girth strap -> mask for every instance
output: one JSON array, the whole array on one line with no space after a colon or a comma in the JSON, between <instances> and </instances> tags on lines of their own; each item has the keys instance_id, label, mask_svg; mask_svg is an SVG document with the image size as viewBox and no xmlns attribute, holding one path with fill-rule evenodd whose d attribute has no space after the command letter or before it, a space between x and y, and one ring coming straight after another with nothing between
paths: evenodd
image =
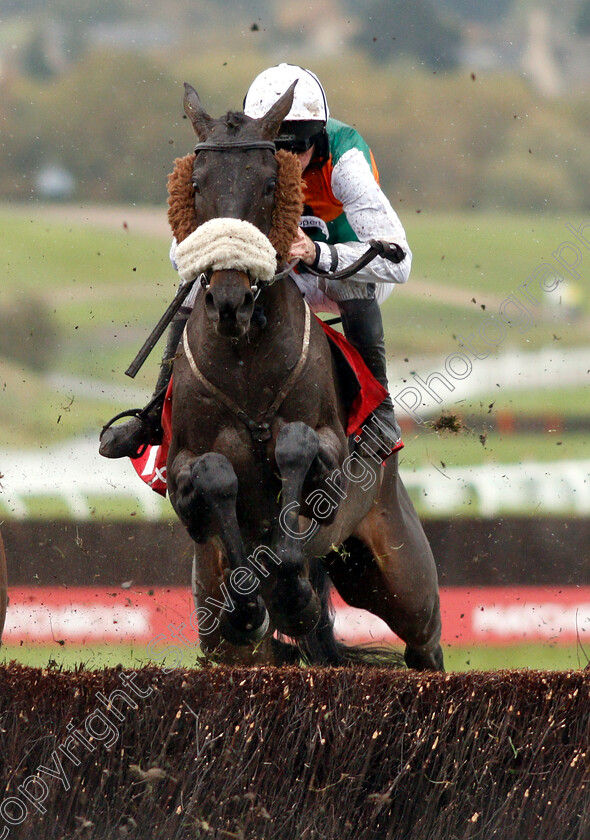
<instances>
[{"instance_id":1,"label":"girth strap","mask_svg":"<svg viewBox=\"0 0 590 840\"><path fill-rule=\"evenodd\" d=\"M305 320L301 353L296 365L288 376L271 405L263 414L260 422L253 421L240 406L226 394L207 379L197 366L188 342L187 329L185 328L182 338L185 353L192 371L198 381L202 385L221 403L240 419L250 431L254 440L262 442L271 438L270 423L288 394L300 376L308 357L310 338L311 314L309 305L305 304Z\"/></svg>"}]
</instances>

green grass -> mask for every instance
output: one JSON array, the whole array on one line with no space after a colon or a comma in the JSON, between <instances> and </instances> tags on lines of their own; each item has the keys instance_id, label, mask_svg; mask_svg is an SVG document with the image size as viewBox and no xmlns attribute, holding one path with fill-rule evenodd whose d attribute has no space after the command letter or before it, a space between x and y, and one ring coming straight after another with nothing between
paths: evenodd
<instances>
[{"instance_id":1,"label":"green grass","mask_svg":"<svg viewBox=\"0 0 590 840\"><path fill-rule=\"evenodd\" d=\"M589 660L581 649L573 646L529 644L500 647L472 646L468 647L444 646L445 666L447 671L458 671L512 669L524 668L546 670L561 670L583 668ZM127 669L141 668L149 663L145 648L122 645L81 647L56 645L30 647L4 646L0 649L0 664L6 664L13 660L31 667L55 667L71 670L81 665L88 670L93 670L120 665ZM198 667L198 653L190 652L182 663L183 667Z\"/></svg>"},{"instance_id":2,"label":"green grass","mask_svg":"<svg viewBox=\"0 0 590 840\"><path fill-rule=\"evenodd\" d=\"M410 366L415 355L432 354L449 354L459 350L457 335L467 336L477 331L483 319L474 306L471 310L433 298L418 298L406 293L403 286L395 289L382 307L382 312L386 335L387 350L389 359L400 359L400 372L404 372L405 366L401 366L401 359L409 358Z\"/></svg>"},{"instance_id":3,"label":"green grass","mask_svg":"<svg viewBox=\"0 0 590 840\"><path fill-rule=\"evenodd\" d=\"M404 469L416 469L431 464L440 468L471 465L516 463L524 461L550 462L569 459L583 459L590 458L590 441L587 435L558 433L501 435L496 433L489 433L483 446L479 439L480 430L475 428L474 432L465 431L458 433L425 431L403 435L405 446L400 455L400 461Z\"/></svg>"},{"instance_id":4,"label":"green grass","mask_svg":"<svg viewBox=\"0 0 590 840\"><path fill-rule=\"evenodd\" d=\"M146 519L145 510L136 497L130 495L118 494L113 496L93 498L91 494L87 499L89 514L92 521L107 523L115 521L132 523ZM67 521L75 518L65 500L61 496L31 495L26 498L28 521ZM172 520L177 521L174 511L168 499L154 493L154 500L158 505L157 517L158 521ZM0 495L0 523L3 517L9 518L11 514L10 504Z\"/></svg>"},{"instance_id":5,"label":"green grass","mask_svg":"<svg viewBox=\"0 0 590 840\"><path fill-rule=\"evenodd\" d=\"M480 415L489 413L491 422L502 412L507 412L524 417L534 415L542 415L548 418L552 415L558 417L578 417L585 418L590 416L590 388L586 387L569 386L553 390L544 388L516 391L503 388L488 396L474 397L457 402L452 409L464 417L475 414Z\"/></svg>"},{"instance_id":6,"label":"green grass","mask_svg":"<svg viewBox=\"0 0 590 840\"><path fill-rule=\"evenodd\" d=\"M141 521L147 518L143 507L135 498L121 494L116 496L99 498L94 501L92 497L88 497L88 515L91 521L104 523L117 522L128 522L132 524L136 521ZM26 498L27 522L54 521L62 522L71 520L80 521L81 517L73 514L71 509L61 496L31 495ZM172 520L177 521L173 509L169 501L162 498L157 516L158 521ZM9 503L0 496L0 522L11 517L12 509Z\"/></svg>"},{"instance_id":7,"label":"green grass","mask_svg":"<svg viewBox=\"0 0 590 840\"><path fill-rule=\"evenodd\" d=\"M517 646L495 647L474 646L470 647L444 647L446 671L498 670L505 669L564 670L584 668L589 660L579 648L553 645L530 644Z\"/></svg>"},{"instance_id":8,"label":"green grass","mask_svg":"<svg viewBox=\"0 0 590 840\"><path fill-rule=\"evenodd\" d=\"M98 379L129 387L130 394L141 390L149 397L161 348L157 348L145 368L132 382L123 375L125 370L176 290L177 280L167 258L167 241L138 234L50 222L36 218L33 206L30 211L17 213L0 210L3 235L0 241L0 253L6 281L0 292L0 308L14 317L14 345L34 331L35 325L27 322L27 304L33 298L43 303L54 338L50 346L40 345L36 351L36 371L19 361L3 361L3 399L0 404L0 421L4 429L3 442L10 447L30 446L40 441L59 442L90 430L98 430L111 415L124 408L115 398L111 404L86 398L59 394L46 382L43 357L46 352L53 357L52 369L62 374ZM138 399L130 397L134 406Z\"/></svg>"},{"instance_id":9,"label":"green grass","mask_svg":"<svg viewBox=\"0 0 590 840\"><path fill-rule=\"evenodd\" d=\"M565 241L579 242L566 227L566 222L578 227L583 217L533 215L506 213L448 213L424 211L403 219L408 239L414 255L413 272L415 276L439 282L442 289L447 284L464 288L475 296L489 294L503 299L525 282L541 263L549 263L558 266L551 254ZM586 295L584 310L590 311L589 301ZM590 263L590 251L587 256Z\"/></svg>"},{"instance_id":10,"label":"green grass","mask_svg":"<svg viewBox=\"0 0 590 840\"><path fill-rule=\"evenodd\" d=\"M3 430L2 446L25 447L49 441L56 443L63 442L89 429L96 429L96 434L111 413L109 405L101 404L89 398L59 393L46 380L42 373L31 371L14 362L7 362L2 364L2 379L3 397L0 401L0 420Z\"/></svg>"},{"instance_id":11,"label":"green grass","mask_svg":"<svg viewBox=\"0 0 590 840\"><path fill-rule=\"evenodd\" d=\"M168 244L166 239L98 227L94 228L80 224L72 225L36 219L33 206L28 214L0 211L3 236L0 242L0 258L4 267L5 282L0 298L0 305L13 311L16 320L26 317L25 303L32 297L44 302L54 326L58 347L57 368L64 373L83 373L87 376L109 379L117 372L117 381L122 383L124 369L175 292L178 280L168 261ZM20 331L27 334L34 325L23 323Z\"/></svg>"},{"instance_id":12,"label":"green grass","mask_svg":"<svg viewBox=\"0 0 590 840\"><path fill-rule=\"evenodd\" d=\"M174 276L168 260L166 241L162 239L133 233L124 230L112 231L102 227L92 227L84 223L82 210L79 223L48 222L46 216L36 215L34 205L27 209L0 208L0 220L3 231L0 253L4 265L8 288L25 286L29 292L39 292L51 299L58 291L60 301L69 307L79 305L79 313L83 312L82 301L93 303L104 289L130 299L134 293L144 293L148 306L158 284L163 280L163 269L167 270L174 285ZM113 297L104 300L111 303L110 315L119 320L121 311Z\"/></svg>"},{"instance_id":13,"label":"green grass","mask_svg":"<svg viewBox=\"0 0 590 840\"><path fill-rule=\"evenodd\" d=\"M388 357L392 360L409 358L410 364L417 355L440 355L445 357L454 352L464 352L460 344L470 340L477 351L489 352L481 336L488 334L492 342L498 334L487 323L492 316L498 322L498 308L487 306L484 312L479 303L473 303L474 291L466 289L463 301L460 305L456 299L445 300L445 285L440 283L440 298L434 292L427 295L412 294L411 279L406 287L397 287L381 307L386 332ZM529 326L523 333L515 326L508 325L503 340L496 345L498 353L520 350L536 350L550 346L559 339L560 346L583 346L587 345L588 321L586 314L573 320L562 308L545 306L531 307ZM493 350L485 363L493 365Z\"/></svg>"},{"instance_id":14,"label":"green grass","mask_svg":"<svg viewBox=\"0 0 590 840\"><path fill-rule=\"evenodd\" d=\"M458 348L456 336L476 333L487 318L498 315L498 306L513 292L524 306L527 302L519 290L541 264L554 264L552 253L565 241L577 241L565 226L566 221L576 225L581 219L507 214L455 213L448 214L423 212L403 220L414 256L411 277L405 294L403 288L396 289L382 307L391 354L434 353L449 353ZM585 344L587 340L587 317L590 310L590 298L583 282L566 276L567 283L550 292L537 292L538 304L528 303L530 326L522 333L516 326L509 329L503 346L538 347L551 343L556 332L565 344ZM570 294L579 298L577 319L572 317L563 304ZM426 281L433 290L418 297L412 292L412 281ZM528 289L539 289L535 279ZM589 268L590 256L582 247ZM581 264L578 270L583 276L585 267Z\"/></svg>"},{"instance_id":15,"label":"green grass","mask_svg":"<svg viewBox=\"0 0 590 840\"><path fill-rule=\"evenodd\" d=\"M36 645L34 647L3 645L0 649L0 664L6 664L13 660L30 667L59 667L65 670L72 670L80 666L90 670L97 670L106 667L115 667L120 664L125 668L139 668L148 664L145 647L121 645L84 646Z\"/></svg>"}]
</instances>

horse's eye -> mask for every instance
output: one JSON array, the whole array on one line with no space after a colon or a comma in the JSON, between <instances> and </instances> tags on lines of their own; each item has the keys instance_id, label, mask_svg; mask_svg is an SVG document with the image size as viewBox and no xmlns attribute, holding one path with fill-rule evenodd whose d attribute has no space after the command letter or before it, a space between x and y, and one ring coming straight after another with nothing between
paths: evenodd
<instances>
[{"instance_id":1,"label":"horse's eye","mask_svg":"<svg viewBox=\"0 0 590 840\"><path fill-rule=\"evenodd\" d=\"M264 192L267 196L273 194L275 190L277 182L276 178L270 178L266 183Z\"/></svg>"},{"instance_id":2,"label":"horse's eye","mask_svg":"<svg viewBox=\"0 0 590 840\"><path fill-rule=\"evenodd\" d=\"M200 187L198 181L195 179L193 179L192 182L193 189L196 194L199 194L200 192Z\"/></svg>"}]
</instances>

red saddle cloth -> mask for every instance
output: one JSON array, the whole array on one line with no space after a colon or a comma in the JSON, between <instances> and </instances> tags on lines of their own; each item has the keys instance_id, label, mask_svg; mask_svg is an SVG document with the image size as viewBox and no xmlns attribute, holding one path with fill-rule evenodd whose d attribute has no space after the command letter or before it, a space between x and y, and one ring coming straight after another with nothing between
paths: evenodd
<instances>
[{"instance_id":1,"label":"red saddle cloth","mask_svg":"<svg viewBox=\"0 0 590 840\"><path fill-rule=\"evenodd\" d=\"M165 497L167 490L166 467L169 444L171 437L172 395L173 378L171 378L166 393L161 420L163 435L162 444L149 445L142 456L130 460L139 477L155 491Z\"/></svg>"},{"instance_id":2,"label":"red saddle cloth","mask_svg":"<svg viewBox=\"0 0 590 840\"><path fill-rule=\"evenodd\" d=\"M375 378L369 370L358 352L343 335L318 318L321 325L329 341L336 365L345 403L348 410L348 418L346 432L347 436L355 435L361 428L363 423L387 396L387 391ZM162 415L163 441L158 445L150 445L142 456L131 460L138 476L156 492L165 496L167 491L166 472L166 464L171 434L172 392L172 379L167 390ZM401 441L392 451L400 449L403 445Z\"/></svg>"}]
</instances>

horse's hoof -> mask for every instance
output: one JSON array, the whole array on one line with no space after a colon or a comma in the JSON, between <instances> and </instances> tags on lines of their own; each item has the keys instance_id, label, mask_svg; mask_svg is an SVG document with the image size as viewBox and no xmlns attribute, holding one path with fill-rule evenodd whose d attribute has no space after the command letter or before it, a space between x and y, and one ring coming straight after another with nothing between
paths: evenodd
<instances>
[{"instance_id":1,"label":"horse's hoof","mask_svg":"<svg viewBox=\"0 0 590 840\"><path fill-rule=\"evenodd\" d=\"M422 671L425 670L444 671L444 656L441 646L439 645L429 651L424 651L412 649L407 645L404 656L405 662L408 668Z\"/></svg>"},{"instance_id":2,"label":"horse's hoof","mask_svg":"<svg viewBox=\"0 0 590 840\"><path fill-rule=\"evenodd\" d=\"M262 640L268 632L270 625L269 615L265 607L261 623L258 626L250 628L238 627L233 624L229 615L225 615L221 620L220 627L220 631L225 640L229 643L238 646L244 646L256 644Z\"/></svg>"},{"instance_id":3,"label":"horse's hoof","mask_svg":"<svg viewBox=\"0 0 590 840\"><path fill-rule=\"evenodd\" d=\"M302 609L295 613L283 613L275 609L272 610L273 621L277 630L284 635L294 638L306 635L314 630L318 623L321 615L321 604L319 599L315 592L312 592L311 596L306 606Z\"/></svg>"}]
</instances>

